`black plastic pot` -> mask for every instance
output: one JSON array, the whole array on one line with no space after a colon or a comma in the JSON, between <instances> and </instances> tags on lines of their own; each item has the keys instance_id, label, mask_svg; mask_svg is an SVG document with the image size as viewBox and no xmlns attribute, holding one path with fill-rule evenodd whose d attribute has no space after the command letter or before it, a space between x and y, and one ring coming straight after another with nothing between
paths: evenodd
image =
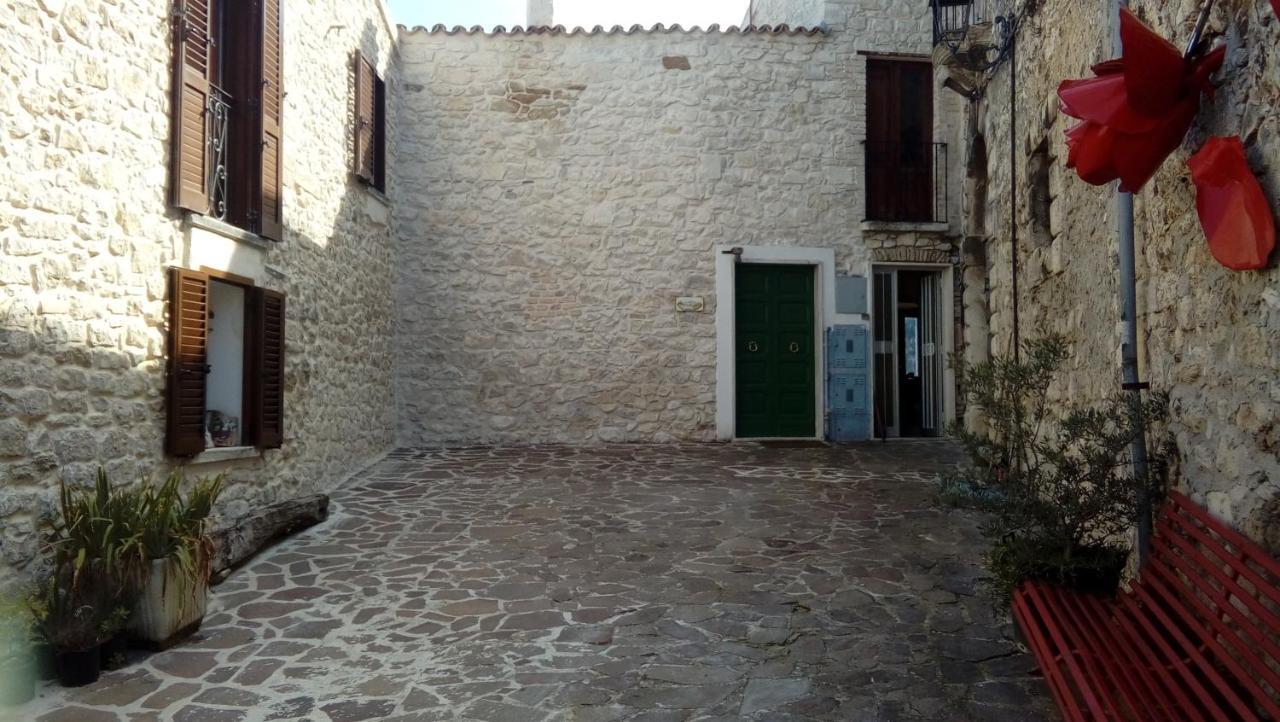
<instances>
[{"instance_id":1,"label":"black plastic pot","mask_svg":"<svg viewBox=\"0 0 1280 722\"><path fill-rule=\"evenodd\" d=\"M122 633L118 633L100 646L100 662L102 670L118 670L128 665L128 637Z\"/></svg>"},{"instance_id":2,"label":"black plastic pot","mask_svg":"<svg viewBox=\"0 0 1280 722\"><path fill-rule=\"evenodd\" d=\"M57 653L55 663L57 671L57 677L62 685L68 687L77 687L86 685L95 681L99 678L101 670L101 654L99 646L95 646L86 650L69 651L61 650Z\"/></svg>"},{"instance_id":3,"label":"black plastic pot","mask_svg":"<svg viewBox=\"0 0 1280 722\"><path fill-rule=\"evenodd\" d=\"M56 663L56 652L52 646L43 641L35 644L33 650L33 655L37 679L42 681L53 680L57 678Z\"/></svg>"}]
</instances>

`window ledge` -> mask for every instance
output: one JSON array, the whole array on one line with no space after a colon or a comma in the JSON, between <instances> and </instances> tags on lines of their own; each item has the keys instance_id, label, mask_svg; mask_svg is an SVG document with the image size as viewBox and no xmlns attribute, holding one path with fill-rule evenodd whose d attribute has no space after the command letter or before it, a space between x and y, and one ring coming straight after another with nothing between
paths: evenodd
<instances>
[{"instance_id":1,"label":"window ledge","mask_svg":"<svg viewBox=\"0 0 1280 722\"><path fill-rule=\"evenodd\" d=\"M951 225L946 222L905 222L865 220L860 223L862 231L913 232L947 233Z\"/></svg>"},{"instance_id":2,"label":"window ledge","mask_svg":"<svg viewBox=\"0 0 1280 722\"><path fill-rule=\"evenodd\" d=\"M366 183L360 182L360 183L366 190L370 196L388 208L392 205L391 200L386 194L385 192L379 190L375 187Z\"/></svg>"},{"instance_id":3,"label":"window ledge","mask_svg":"<svg viewBox=\"0 0 1280 722\"><path fill-rule=\"evenodd\" d=\"M191 458L187 465L207 464L254 458L259 458L263 455L258 448L251 446L236 446L234 447L216 447L210 448Z\"/></svg>"},{"instance_id":4,"label":"window ledge","mask_svg":"<svg viewBox=\"0 0 1280 722\"><path fill-rule=\"evenodd\" d=\"M271 242L259 235L245 230L228 223L196 213L187 213L187 219L190 225L263 250L271 248Z\"/></svg>"}]
</instances>

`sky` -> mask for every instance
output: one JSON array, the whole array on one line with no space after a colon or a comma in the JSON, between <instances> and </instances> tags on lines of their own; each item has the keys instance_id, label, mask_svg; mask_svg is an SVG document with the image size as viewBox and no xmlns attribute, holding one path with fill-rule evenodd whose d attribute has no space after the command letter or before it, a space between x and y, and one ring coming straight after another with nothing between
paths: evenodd
<instances>
[{"instance_id":1,"label":"sky","mask_svg":"<svg viewBox=\"0 0 1280 722\"><path fill-rule=\"evenodd\" d=\"M741 24L748 0L555 0L555 23L569 26L651 25L656 23L706 26L715 23L725 26ZM394 22L412 27L419 25L429 27L436 24L492 27L522 25L526 22L526 0L387 0Z\"/></svg>"}]
</instances>

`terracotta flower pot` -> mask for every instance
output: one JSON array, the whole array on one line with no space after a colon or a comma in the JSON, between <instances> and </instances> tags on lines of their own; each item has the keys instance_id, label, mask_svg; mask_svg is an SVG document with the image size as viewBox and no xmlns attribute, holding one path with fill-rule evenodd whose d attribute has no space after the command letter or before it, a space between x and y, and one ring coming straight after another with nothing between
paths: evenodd
<instances>
[{"instance_id":1,"label":"terracotta flower pot","mask_svg":"<svg viewBox=\"0 0 1280 722\"><path fill-rule=\"evenodd\" d=\"M152 561L150 572L132 616L130 631L132 637L150 647L164 649L198 629L207 608L208 583L206 579L192 578L183 571L178 564L168 559Z\"/></svg>"}]
</instances>

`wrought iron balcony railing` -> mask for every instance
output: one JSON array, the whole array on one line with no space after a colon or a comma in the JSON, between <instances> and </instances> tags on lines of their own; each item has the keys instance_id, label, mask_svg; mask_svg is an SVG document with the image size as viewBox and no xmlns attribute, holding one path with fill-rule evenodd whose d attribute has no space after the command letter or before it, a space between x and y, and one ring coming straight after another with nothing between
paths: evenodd
<instances>
[{"instance_id":1,"label":"wrought iron balcony railing","mask_svg":"<svg viewBox=\"0 0 1280 722\"><path fill-rule=\"evenodd\" d=\"M946 223L948 219L947 156L947 143L912 143L864 141L865 154L866 220L877 221L922 223Z\"/></svg>"},{"instance_id":2,"label":"wrought iron balcony railing","mask_svg":"<svg viewBox=\"0 0 1280 722\"><path fill-rule=\"evenodd\" d=\"M219 87L211 86L206 117L208 144L208 181L210 216L221 220L225 219L227 212L227 147L231 105L231 96Z\"/></svg>"},{"instance_id":3,"label":"wrought iron balcony railing","mask_svg":"<svg viewBox=\"0 0 1280 722\"><path fill-rule=\"evenodd\" d=\"M990 22L988 0L930 0L933 14L933 40L935 46L943 42L958 43L962 41L971 26Z\"/></svg>"}]
</instances>

